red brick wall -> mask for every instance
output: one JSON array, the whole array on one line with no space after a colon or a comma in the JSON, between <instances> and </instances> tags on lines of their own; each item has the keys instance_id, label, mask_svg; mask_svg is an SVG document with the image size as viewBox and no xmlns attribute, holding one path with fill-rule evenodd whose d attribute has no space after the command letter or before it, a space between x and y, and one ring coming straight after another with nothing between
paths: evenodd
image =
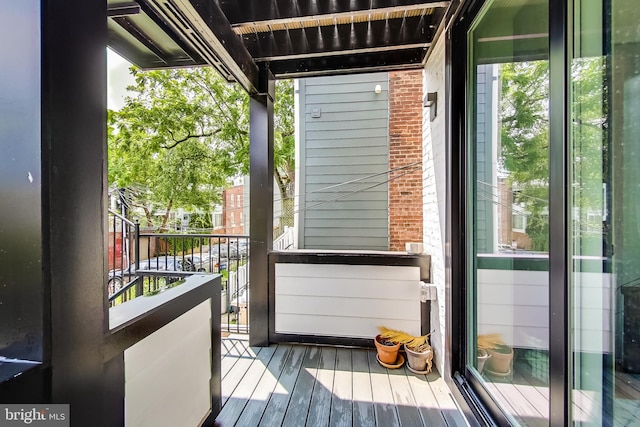
<instances>
[{"instance_id":1,"label":"red brick wall","mask_svg":"<svg viewBox=\"0 0 640 427\"><path fill-rule=\"evenodd\" d=\"M423 233L422 194L422 70L393 72L389 73L389 170L417 162L420 164L413 168L390 173L389 192L389 249L405 251L405 242L422 242ZM399 176L410 171L412 172L400 177Z\"/></svg>"},{"instance_id":2,"label":"red brick wall","mask_svg":"<svg viewBox=\"0 0 640 427\"><path fill-rule=\"evenodd\" d=\"M222 234L245 234L243 225L244 223L243 213L244 211L243 207L244 203L243 196L243 185L235 186L225 190L223 193L223 227Z\"/></svg>"}]
</instances>

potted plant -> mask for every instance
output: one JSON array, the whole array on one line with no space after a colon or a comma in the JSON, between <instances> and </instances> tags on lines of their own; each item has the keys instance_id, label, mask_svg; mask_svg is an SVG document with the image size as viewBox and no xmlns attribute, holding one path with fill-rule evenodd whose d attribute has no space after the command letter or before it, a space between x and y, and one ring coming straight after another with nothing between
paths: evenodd
<instances>
[{"instance_id":1,"label":"potted plant","mask_svg":"<svg viewBox=\"0 0 640 427\"><path fill-rule=\"evenodd\" d=\"M385 338L379 333L374 340L376 347L377 351L378 359L382 364L391 365L395 364L398 357L400 347L400 343L395 342L390 339Z\"/></svg>"},{"instance_id":2,"label":"potted plant","mask_svg":"<svg viewBox=\"0 0 640 427\"><path fill-rule=\"evenodd\" d=\"M416 373L430 373L432 366L433 352L428 340L429 334L421 336L414 336L401 331L389 329L383 326L379 326L380 336L391 340L398 343L404 344L404 348L407 355L407 360L409 369Z\"/></svg>"},{"instance_id":3,"label":"potted plant","mask_svg":"<svg viewBox=\"0 0 640 427\"><path fill-rule=\"evenodd\" d=\"M513 348L507 345L501 338L499 334L490 334L486 335L479 335L477 341L477 346L479 350L484 350L488 353L489 357L486 361L485 367L489 374L501 376L509 375L511 372L511 368L513 357Z\"/></svg>"},{"instance_id":4,"label":"potted plant","mask_svg":"<svg viewBox=\"0 0 640 427\"><path fill-rule=\"evenodd\" d=\"M482 374L485 365L487 360L491 357L489 353L484 349L482 348L478 348L477 351L477 369L478 373Z\"/></svg>"}]
</instances>

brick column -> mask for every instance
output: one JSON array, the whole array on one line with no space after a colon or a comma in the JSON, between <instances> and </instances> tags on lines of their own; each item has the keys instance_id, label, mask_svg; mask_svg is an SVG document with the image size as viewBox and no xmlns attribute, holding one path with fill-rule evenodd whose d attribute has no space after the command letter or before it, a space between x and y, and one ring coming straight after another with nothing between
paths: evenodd
<instances>
[{"instance_id":1,"label":"brick column","mask_svg":"<svg viewBox=\"0 0 640 427\"><path fill-rule=\"evenodd\" d=\"M405 241L422 242L423 235L422 192L422 70L389 72L389 169L391 170L417 162L420 164L410 169L403 169L390 173L389 192L389 250L405 250Z\"/></svg>"}]
</instances>

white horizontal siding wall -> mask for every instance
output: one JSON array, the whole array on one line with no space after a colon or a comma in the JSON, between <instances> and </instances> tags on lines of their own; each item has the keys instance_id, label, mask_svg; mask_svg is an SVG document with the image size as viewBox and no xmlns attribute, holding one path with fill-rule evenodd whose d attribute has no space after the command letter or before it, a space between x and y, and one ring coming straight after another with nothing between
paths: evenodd
<instances>
[{"instance_id":1,"label":"white horizontal siding wall","mask_svg":"<svg viewBox=\"0 0 640 427\"><path fill-rule=\"evenodd\" d=\"M549 324L548 299L549 273L545 271L538 271L479 269L477 273L478 334L501 334L503 340L514 347L522 348L549 349ZM611 275L596 273L578 273L574 275L573 294L575 315L573 321L575 350L589 352L611 352L610 344L611 326Z\"/></svg>"},{"instance_id":2,"label":"white horizontal siding wall","mask_svg":"<svg viewBox=\"0 0 640 427\"><path fill-rule=\"evenodd\" d=\"M376 266L319 264L300 264L278 263L275 266L275 327L277 333L360 338L371 338L377 334L377 326L382 325L395 329L400 329L415 335L420 335L420 310L419 291L420 271L418 267Z\"/></svg>"},{"instance_id":3,"label":"white horizontal siding wall","mask_svg":"<svg viewBox=\"0 0 640 427\"><path fill-rule=\"evenodd\" d=\"M157 427L198 426L211 411L210 383L211 377L211 300L207 300L128 349L124 352L125 368L125 423L127 427L150 426Z\"/></svg>"}]
</instances>

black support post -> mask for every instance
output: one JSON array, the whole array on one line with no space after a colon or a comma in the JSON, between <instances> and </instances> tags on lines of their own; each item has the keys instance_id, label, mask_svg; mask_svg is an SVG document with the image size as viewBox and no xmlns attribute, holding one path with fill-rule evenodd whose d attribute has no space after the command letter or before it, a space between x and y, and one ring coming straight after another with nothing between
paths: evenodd
<instances>
[{"instance_id":1,"label":"black support post","mask_svg":"<svg viewBox=\"0 0 640 427\"><path fill-rule=\"evenodd\" d=\"M549 63L550 73L550 99L549 106L550 128L550 141L549 232L550 246L549 261L549 360L550 426L566 426L570 418L571 398L570 391L571 357L569 344L571 325L569 319L569 306L570 296L569 283L570 249L568 240L570 219L569 208L569 137L567 124L569 115L569 51L572 19L568 7L568 2L562 1L553 2L549 3L549 29L550 51Z\"/></svg>"},{"instance_id":2,"label":"black support post","mask_svg":"<svg viewBox=\"0 0 640 427\"><path fill-rule=\"evenodd\" d=\"M259 93L252 96L250 103L250 260L249 265L251 298L249 302L250 326L250 346L265 346L269 344L269 329L268 254L273 245L273 201L274 159L273 155L274 127L273 109L275 93L275 80L268 68L261 68L259 76Z\"/></svg>"},{"instance_id":3,"label":"black support post","mask_svg":"<svg viewBox=\"0 0 640 427\"><path fill-rule=\"evenodd\" d=\"M107 327L105 278L107 246L105 238L106 186L106 80L107 8L105 0L70 0L64 1L42 0L42 148L43 192L42 196L43 268L45 296L45 363L51 365L51 402L70 404L71 426L118 426L123 414L103 413L105 393L103 355L103 339Z\"/></svg>"}]
</instances>

